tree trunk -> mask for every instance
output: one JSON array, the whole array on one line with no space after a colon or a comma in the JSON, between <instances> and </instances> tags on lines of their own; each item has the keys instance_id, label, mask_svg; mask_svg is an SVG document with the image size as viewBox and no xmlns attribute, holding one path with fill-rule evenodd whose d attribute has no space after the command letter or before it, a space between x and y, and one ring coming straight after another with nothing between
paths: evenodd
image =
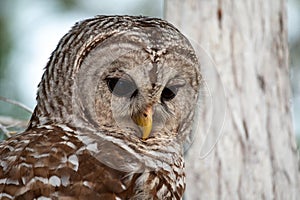
<instances>
[{"instance_id":1,"label":"tree trunk","mask_svg":"<svg viewBox=\"0 0 300 200\"><path fill-rule=\"evenodd\" d=\"M187 187L185 195L186 199L232 200L239 199L268 199L291 200L300 198L300 192L299 167L295 137L293 132L290 105L290 88L288 62L286 0L184 0L165 0L165 18L176 26L185 34L196 41L210 53L216 65L216 69L220 76L225 89L227 113L223 129L223 135L215 148L207 158L199 159L199 149L200 141L196 140L186 156Z\"/></svg>"}]
</instances>

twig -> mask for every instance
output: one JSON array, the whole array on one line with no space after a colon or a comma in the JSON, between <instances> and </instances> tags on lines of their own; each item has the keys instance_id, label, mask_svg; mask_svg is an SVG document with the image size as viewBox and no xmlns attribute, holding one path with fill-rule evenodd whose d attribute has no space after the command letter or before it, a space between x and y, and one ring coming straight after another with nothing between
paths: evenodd
<instances>
[{"instance_id":1,"label":"twig","mask_svg":"<svg viewBox=\"0 0 300 200\"><path fill-rule=\"evenodd\" d=\"M25 130L27 128L28 122L27 120L22 120L16 119L11 117L3 116L0 115L0 132L5 135L9 138L10 137L16 133Z\"/></svg>"},{"instance_id":2,"label":"twig","mask_svg":"<svg viewBox=\"0 0 300 200\"><path fill-rule=\"evenodd\" d=\"M0 122L0 129L8 138L11 137L10 133L5 126L3 126Z\"/></svg>"},{"instance_id":3,"label":"twig","mask_svg":"<svg viewBox=\"0 0 300 200\"><path fill-rule=\"evenodd\" d=\"M0 96L0 101L3 101L9 103L13 105L15 105L23 109L31 114L32 114L32 110L25 105L17 101L9 99L5 97Z\"/></svg>"},{"instance_id":4,"label":"twig","mask_svg":"<svg viewBox=\"0 0 300 200\"><path fill-rule=\"evenodd\" d=\"M25 128L27 126L28 122L28 120L24 120L16 119L12 117L4 116L0 115L0 124L1 124L7 128L16 127L14 126L23 127Z\"/></svg>"}]
</instances>

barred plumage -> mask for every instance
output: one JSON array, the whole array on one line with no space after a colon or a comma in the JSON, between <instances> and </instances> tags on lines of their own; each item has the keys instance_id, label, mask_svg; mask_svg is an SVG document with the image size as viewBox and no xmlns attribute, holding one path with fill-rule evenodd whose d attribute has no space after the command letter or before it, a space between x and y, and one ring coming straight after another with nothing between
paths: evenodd
<instances>
[{"instance_id":1,"label":"barred plumage","mask_svg":"<svg viewBox=\"0 0 300 200\"><path fill-rule=\"evenodd\" d=\"M124 16L98 16L78 23L62 38L52 55L47 65L38 89L36 107L27 130L3 142L0 146L0 197L4 199L181 199L185 188L184 179L183 145L185 137L191 132L191 125L200 82L199 65L194 50L186 38L174 27L165 21L155 18Z\"/></svg>"}]
</instances>

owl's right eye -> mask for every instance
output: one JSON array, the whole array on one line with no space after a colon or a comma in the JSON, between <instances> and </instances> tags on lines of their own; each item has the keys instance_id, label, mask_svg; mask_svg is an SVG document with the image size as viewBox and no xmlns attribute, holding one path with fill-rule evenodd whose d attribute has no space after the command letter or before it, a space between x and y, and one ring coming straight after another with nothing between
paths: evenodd
<instances>
[{"instance_id":1,"label":"owl's right eye","mask_svg":"<svg viewBox=\"0 0 300 200\"><path fill-rule=\"evenodd\" d=\"M130 97L134 96L137 92L137 88L134 82L125 79L117 78L107 78L107 84L110 91L113 94L120 97Z\"/></svg>"}]
</instances>

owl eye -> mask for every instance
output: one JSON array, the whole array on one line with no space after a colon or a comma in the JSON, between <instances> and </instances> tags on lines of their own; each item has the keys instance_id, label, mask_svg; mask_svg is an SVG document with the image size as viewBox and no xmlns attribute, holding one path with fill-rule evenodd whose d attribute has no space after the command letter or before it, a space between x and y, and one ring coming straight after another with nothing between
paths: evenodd
<instances>
[{"instance_id":1,"label":"owl eye","mask_svg":"<svg viewBox=\"0 0 300 200\"><path fill-rule=\"evenodd\" d=\"M178 89L179 87L177 85L173 85L175 86L165 87L163 90L161 95L161 99L165 101L168 101L172 99L177 95Z\"/></svg>"},{"instance_id":2,"label":"owl eye","mask_svg":"<svg viewBox=\"0 0 300 200\"><path fill-rule=\"evenodd\" d=\"M110 91L113 94L120 97L130 97L134 96L137 92L137 88L135 84L131 81L119 78L108 78L107 80L107 84Z\"/></svg>"}]
</instances>

